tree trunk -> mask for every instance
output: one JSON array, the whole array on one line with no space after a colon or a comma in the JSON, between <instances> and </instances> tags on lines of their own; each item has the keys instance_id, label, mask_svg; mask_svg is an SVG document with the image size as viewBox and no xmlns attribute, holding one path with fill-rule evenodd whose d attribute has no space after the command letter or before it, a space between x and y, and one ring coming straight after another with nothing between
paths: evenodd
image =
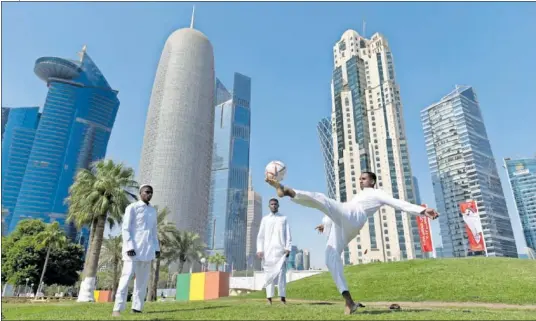
<instances>
[{"instance_id":1,"label":"tree trunk","mask_svg":"<svg viewBox=\"0 0 536 321\"><path fill-rule=\"evenodd\" d=\"M153 286L151 290L152 293L155 301L157 300L157 291L159 279L160 260L160 257L159 257L155 259L157 260L156 261L155 265L156 265L155 269L153 282Z\"/></svg>"},{"instance_id":2,"label":"tree trunk","mask_svg":"<svg viewBox=\"0 0 536 321\"><path fill-rule=\"evenodd\" d=\"M95 281L98 268L98 263L102 245L106 221L106 215L101 215L96 218L95 234L92 240L92 244L88 253L89 254L87 258L88 261L87 266L87 270L85 274L85 278L81 285L80 290L78 297L78 302L93 302L94 300L93 292L95 288Z\"/></svg>"},{"instance_id":3,"label":"tree trunk","mask_svg":"<svg viewBox=\"0 0 536 321\"><path fill-rule=\"evenodd\" d=\"M180 260L179 263L178 270L178 274L181 274L184 266L185 261Z\"/></svg>"},{"instance_id":4,"label":"tree trunk","mask_svg":"<svg viewBox=\"0 0 536 321\"><path fill-rule=\"evenodd\" d=\"M97 221L96 219L93 219L90 228L89 243L88 249L86 253L90 253L90 252L92 248L92 243L94 238ZM84 264L83 275L86 275L87 271L88 261L89 263L88 255L86 254L85 260Z\"/></svg>"},{"instance_id":5,"label":"tree trunk","mask_svg":"<svg viewBox=\"0 0 536 321\"><path fill-rule=\"evenodd\" d=\"M39 291L41 288L44 278L44 277L48 263L51 248L50 244L47 249L47 252L43 268L40 279L37 289L37 293L38 295ZM37 295L36 296L37 298Z\"/></svg>"},{"instance_id":6,"label":"tree trunk","mask_svg":"<svg viewBox=\"0 0 536 321\"><path fill-rule=\"evenodd\" d=\"M119 269L119 262L118 258L116 258L114 259L113 268L113 276L112 293L112 297L115 297L116 291L118 286L119 278L118 267Z\"/></svg>"}]
</instances>

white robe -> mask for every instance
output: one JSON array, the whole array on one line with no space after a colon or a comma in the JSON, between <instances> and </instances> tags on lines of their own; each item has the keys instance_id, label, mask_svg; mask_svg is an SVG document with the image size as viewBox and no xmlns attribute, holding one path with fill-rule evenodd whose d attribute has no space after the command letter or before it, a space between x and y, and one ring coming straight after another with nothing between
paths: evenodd
<instances>
[{"instance_id":1,"label":"white robe","mask_svg":"<svg viewBox=\"0 0 536 321\"><path fill-rule=\"evenodd\" d=\"M257 252L264 252L264 257L263 264L265 275L265 284L267 297L270 298L274 296L274 291L275 283L277 282L280 297L286 297L286 260L285 251L290 251L292 239L288 222L286 217L278 213L275 214L271 213L262 219L257 238Z\"/></svg>"},{"instance_id":2,"label":"white robe","mask_svg":"<svg viewBox=\"0 0 536 321\"><path fill-rule=\"evenodd\" d=\"M421 206L412 204L405 201L396 199L381 190L369 188L365 188L362 192L354 197L350 202L342 203L329 198L322 193L318 193L295 190L296 196L292 199L295 203L320 210L327 216L323 218L324 229L324 233L328 238L325 254L325 262L340 293L348 291L347 283L343 273L343 263L341 258L344 248L352 239L356 237L367 221L368 217L374 215L381 206L387 205L407 213L418 215L425 209Z\"/></svg>"},{"instance_id":3,"label":"white robe","mask_svg":"<svg viewBox=\"0 0 536 321\"><path fill-rule=\"evenodd\" d=\"M155 252L160 250L157 231L157 213L155 207L145 204L142 200L131 204L126 208L122 226L122 235L123 243L122 247L123 267L117 290L113 311L123 311L126 306L126 302L129 280L135 275L134 287L132 301L132 309L142 311L147 291L147 286L150 274L150 267L152 262L155 258ZM130 250L134 250L136 255L131 257L126 254Z\"/></svg>"}]
</instances>

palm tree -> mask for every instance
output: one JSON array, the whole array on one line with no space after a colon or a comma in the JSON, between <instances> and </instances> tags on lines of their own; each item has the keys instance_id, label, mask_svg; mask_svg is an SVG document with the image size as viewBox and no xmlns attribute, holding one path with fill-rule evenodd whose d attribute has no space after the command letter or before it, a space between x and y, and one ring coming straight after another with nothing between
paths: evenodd
<instances>
[{"instance_id":1,"label":"palm tree","mask_svg":"<svg viewBox=\"0 0 536 321\"><path fill-rule=\"evenodd\" d=\"M43 268L37 290L37 293L39 293L42 287L43 282L45 274L49 259L50 253L52 249L58 249L62 248L68 244L67 238L64 232L60 227L59 223L57 222L47 225L46 229L40 233L35 236L35 239L38 244L38 249L47 248L47 251Z\"/></svg>"},{"instance_id":2,"label":"palm tree","mask_svg":"<svg viewBox=\"0 0 536 321\"><path fill-rule=\"evenodd\" d=\"M212 256L209 257L209 263L215 264L216 266L216 271L220 270L219 269L219 266L225 264L226 262L226 257L219 253L217 253Z\"/></svg>"},{"instance_id":3,"label":"palm tree","mask_svg":"<svg viewBox=\"0 0 536 321\"><path fill-rule=\"evenodd\" d=\"M94 302L93 293L95 286L95 281L106 222L120 224L125 209L130 203L129 198L131 194L128 189L138 188L138 184L134 179L134 171L121 164L115 164L111 159L94 162L89 169L82 169L77 173L75 181L69 190L69 195L65 202L69 205L68 222L74 222L78 228L90 224L90 245L84 269L84 280L81 285L78 297L78 302Z\"/></svg>"},{"instance_id":4,"label":"palm tree","mask_svg":"<svg viewBox=\"0 0 536 321\"><path fill-rule=\"evenodd\" d=\"M205 245L201 241L200 236L196 233L184 231L178 231L172 234L171 234L169 246L171 250L162 258L169 263L179 261L178 274L182 273L184 265L187 261L192 262L198 262L204 255Z\"/></svg>"},{"instance_id":5,"label":"palm tree","mask_svg":"<svg viewBox=\"0 0 536 321\"><path fill-rule=\"evenodd\" d=\"M160 211L156 205L157 214L157 226L158 238L160 246L161 252L161 256L166 256L168 252L173 250L170 246L171 241L171 237L173 234L178 232L175 226L171 223L167 221L167 217L169 213L167 206ZM156 300L159 277L160 269L161 257L157 257L155 261L155 266L151 265L151 278L150 276L151 283L149 287L148 299L146 300L152 301Z\"/></svg>"},{"instance_id":6,"label":"palm tree","mask_svg":"<svg viewBox=\"0 0 536 321\"><path fill-rule=\"evenodd\" d=\"M114 296L118 285L119 279L119 271L121 267L122 263L122 238L120 235L103 240L103 245L101 255L99 262L99 266L111 267L112 271L112 296Z\"/></svg>"}]
</instances>

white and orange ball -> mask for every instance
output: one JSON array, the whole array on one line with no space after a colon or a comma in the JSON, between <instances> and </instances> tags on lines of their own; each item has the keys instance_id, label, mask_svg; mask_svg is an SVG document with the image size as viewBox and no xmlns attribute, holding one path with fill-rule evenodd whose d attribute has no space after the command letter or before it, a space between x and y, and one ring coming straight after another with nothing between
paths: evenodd
<instances>
[{"instance_id":1,"label":"white and orange ball","mask_svg":"<svg viewBox=\"0 0 536 321\"><path fill-rule=\"evenodd\" d=\"M275 160L277 161L272 161L266 166L265 171L265 176L271 178L272 178L279 182L283 181L284 178L286 174L286 166L283 162L279 161Z\"/></svg>"}]
</instances>

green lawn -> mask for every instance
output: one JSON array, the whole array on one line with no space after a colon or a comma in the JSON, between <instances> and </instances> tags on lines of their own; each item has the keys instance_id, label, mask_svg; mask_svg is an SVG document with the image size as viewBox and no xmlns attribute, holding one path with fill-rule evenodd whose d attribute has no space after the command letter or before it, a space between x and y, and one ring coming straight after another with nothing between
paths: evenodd
<instances>
[{"instance_id":1,"label":"green lawn","mask_svg":"<svg viewBox=\"0 0 536 321\"><path fill-rule=\"evenodd\" d=\"M379 263L348 267L346 273L354 299L364 302L421 302L425 301L448 302L478 302L516 304L536 304L536 261L513 259L491 258L470 258L466 259L421 260L392 263ZM148 303L143 314L124 313L122 319L156 320L197 319L255 320L278 319L327 319L456 320L468 320L473 319L486 320L515 319L536 320L536 309L528 310L516 309L450 308L404 308L398 312L392 312L386 307L368 307L349 317L343 316L343 305L329 274L325 273L288 284L287 298L296 300L335 301L322 303L291 301L286 307L275 301L273 306L267 306L264 301L255 298L264 298L264 291L238 297L221 299L216 301L183 303L174 301L166 302ZM112 304L81 304L74 302L64 303L42 303L2 304L2 314L9 320L95 320L110 319ZM425 307L424 303L418 305Z\"/></svg>"},{"instance_id":2,"label":"green lawn","mask_svg":"<svg viewBox=\"0 0 536 321\"><path fill-rule=\"evenodd\" d=\"M262 302L250 300L235 300L224 299L216 301L186 303L170 302L148 303L143 314L133 314L126 311L120 319L147 320L244 320L248 319L267 320L295 320L299 319L306 320L346 319L367 320L373 319L382 320L495 320L505 319L532 320L536 319L536 311L508 310L456 309L414 309L392 313L389 309L366 308L351 316L343 316L343 304L290 303L286 306L275 304L271 307ZM62 304L55 303L45 304L15 304L4 305L2 310L6 320L103 320L111 318L112 304L80 304L73 302Z\"/></svg>"},{"instance_id":3,"label":"green lawn","mask_svg":"<svg viewBox=\"0 0 536 321\"><path fill-rule=\"evenodd\" d=\"M536 261L528 260L497 258L467 258L461 259L414 260L404 262L384 263L377 263L347 267L345 273L351 292L355 299L367 302L386 301L434 301L457 302L479 302L521 304L536 304ZM287 297L292 298L330 301L341 300L329 273L321 274L287 284ZM256 292L248 296L258 298L265 296L264 292Z\"/></svg>"}]
</instances>

